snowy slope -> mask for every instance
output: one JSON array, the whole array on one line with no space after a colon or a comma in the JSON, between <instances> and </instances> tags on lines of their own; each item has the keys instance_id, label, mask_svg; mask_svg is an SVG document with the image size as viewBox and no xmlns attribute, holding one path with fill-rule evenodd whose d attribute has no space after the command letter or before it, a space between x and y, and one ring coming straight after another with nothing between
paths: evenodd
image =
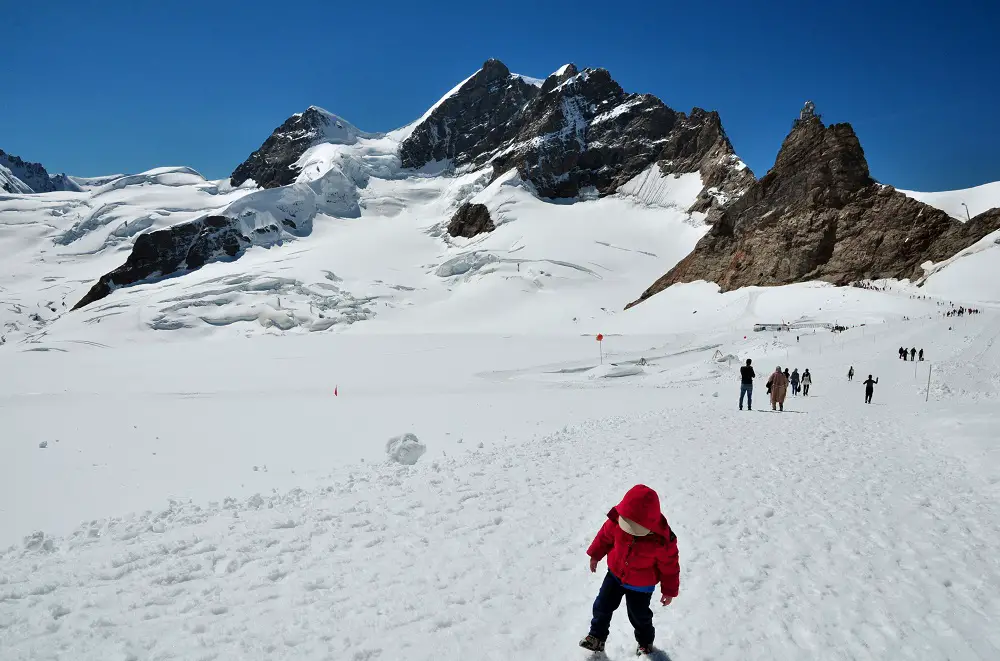
<instances>
[{"instance_id":1,"label":"snowy slope","mask_svg":"<svg viewBox=\"0 0 1000 661\"><path fill-rule=\"evenodd\" d=\"M5 166L4 163L0 162L0 193L5 193L28 194L34 192L31 187L17 177L10 168Z\"/></svg>"},{"instance_id":2,"label":"snowy slope","mask_svg":"<svg viewBox=\"0 0 1000 661\"><path fill-rule=\"evenodd\" d=\"M983 660L997 657L1000 519L995 508L1000 460L991 432L1000 422L1000 318L995 311L961 320L941 319L936 301L911 299L908 289L885 293L811 285L715 294L708 285L683 285L651 300L643 315L668 318L676 333L607 337L608 360L625 366L645 357L647 365L625 377L602 380L593 336L546 336L525 319L525 336L349 334L235 342L114 343L113 348L65 345L68 352L7 353L0 405L8 433L0 450L0 529L12 547L0 553L0 645L5 659L212 658L277 659L581 659L575 640L585 633L601 576L588 573L584 551L610 506L635 482L656 487L681 548L681 594L668 609L656 609L657 642L674 658ZM755 405L762 408L764 374L776 364L810 368L816 377L811 398L790 398L784 414L737 411L736 363L753 356L760 375ZM835 318L855 328L845 332L752 333L753 322L780 318L805 324ZM385 439L412 430L429 449L412 467L386 460ZM616 614L609 643L611 659L631 656L631 635L623 608ZM891 355L899 345L925 347L934 369L929 403L924 403L928 363L903 363ZM873 406L862 405L863 386L843 378L849 366L880 377Z\"/></svg>"},{"instance_id":3,"label":"snowy slope","mask_svg":"<svg viewBox=\"0 0 1000 661\"><path fill-rule=\"evenodd\" d=\"M703 214L686 212L704 185L699 175L665 176L653 165L607 197L561 204L543 200L515 172L402 170L398 136L356 133L344 121L339 134L304 151L295 183L274 189L234 188L182 167L80 181L82 192L0 196L1 299L0 394L0 654L4 661L176 658L440 660L534 658L577 660L601 576L588 573L584 551L610 506L637 481L656 487L680 542L682 594L669 609L656 609L657 641L674 659L997 659L1000 454L993 439L1000 422L1000 324L995 235L930 270L923 286L887 281L885 292L811 284L721 292L708 282L675 286L626 313L621 304L687 253L707 229ZM99 276L122 264L137 235L224 213L257 242L237 259L218 259L183 275L126 286L74 313L66 312ZM814 395L790 400L783 415L763 410L765 374L777 364L813 371ZM485 205L497 229L470 239L447 236L447 222L464 201ZM737 410L737 366L749 356L759 368L754 413ZM411 432L427 447L413 466L396 463L385 453L388 438ZM628 658L633 648L624 611L613 623L610 659ZM844 379L848 367L880 377L874 404L865 408L861 384ZM903 363L893 356L900 345L925 348L929 363ZM980 316L942 317L953 303L986 307ZM753 332L759 323L790 323L788 333Z\"/></svg>"},{"instance_id":4,"label":"snowy slope","mask_svg":"<svg viewBox=\"0 0 1000 661\"><path fill-rule=\"evenodd\" d=\"M167 167L135 175L123 175L101 180L91 180L88 190L0 196L0 254L4 254L6 267L0 276L0 290L5 304L0 309L0 336L6 341L19 341L36 333L47 335L50 323L62 317L100 275L123 262L137 234L191 220L205 213L223 208L248 193L250 189L230 190L227 182L208 182L192 169L184 167Z\"/></svg>"},{"instance_id":5,"label":"snowy slope","mask_svg":"<svg viewBox=\"0 0 1000 661\"><path fill-rule=\"evenodd\" d=\"M41 193L57 191L75 191L79 188L73 179L64 174L56 174L50 175L40 163L27 162L20 158L0 150L0 193Z\"/></svg>"},{"instance_id":6,"label":"snowy slope","mask_svg":"<svg viewBox=\"0 0 1000 661\"><path fill-rule=\"evenodd\" d=\"M951 259L930 266L924 279L922 290L931 295L946 297L955 296L960 292L964 300L986 303L1000 304L1000 231L992 233Z\"/></svg>"},{"instance_id":7,"label":"snowy slope","mask_svg":"<svg viewBox=\"0 0 1000 661\"><path fill-rule=\"evenodd\" d=\"M900 190L900 192L919 201L944 211L955 218L964 221L990 209L1000 207L1000 182L992 182L968 189L939 192L923 192Z\"/></svg>"},{"instance_id":8,"label":"snowy slope","mask_svg":"<svg viewBox=\"0 0 1000 661\"><path fill-rule=\"evenodd\" d=\"M615 315L632 291L684 256L705 231L704 214L687 212L703 186L698 174L665 177L653 170L623 187L620 194L570 205L542 201L513 172L489 184L490 168L452 176L400 168L398 136L365 133L327 112L336 134L306 150L296 165L301 171L292 186L255 191L207 181L188 168L163 168L138 175L87 181L84 193L10 198L1 203L34 232L14 229L0 239L20 261L4 285L17 307L1 312L10 341L99 341L110 333L132 333L139 329L200 334L320 331L375 319L374 330L405 326L412 329L446 331L520 329L525 318L561 329L576 329L584 321ZM237 260L222 259L186 276L123 288L75 313L63 314L87 292L87 283L121 265L137 234L167 227L212 213L236 219L255 247ZM451 215L465 201L485 202L499 227L493 234L472 239L453 239L444 232Z\"/></svg>"}]
</instances>

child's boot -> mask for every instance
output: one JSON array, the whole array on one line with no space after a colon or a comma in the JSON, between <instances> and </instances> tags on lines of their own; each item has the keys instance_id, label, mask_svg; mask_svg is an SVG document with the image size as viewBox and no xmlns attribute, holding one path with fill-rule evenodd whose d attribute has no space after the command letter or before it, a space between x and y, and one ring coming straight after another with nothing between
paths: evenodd
<instances>
[{"instance_id":1,"label":"child's boot","mask_svg":"<svg viewBox=\"0 0 1000 661\"><path fill-rule=\"evenodd\" d=\"M646 656L651 655L655 651L652 644L643 645L641 644L637 646L636 656Z\"/></svg>"},{"instance_id":2,"label":"child's boot","mask_svg":"<svg viewBox=\"0 0 1000 661\"><path fill-rule=\"evenodd\" d=\"M594 652L603 652L605 649L605 641L599 639L592 635L587 635L584 639L580 641L579 646Z\"/></svg>"}]
</instances>

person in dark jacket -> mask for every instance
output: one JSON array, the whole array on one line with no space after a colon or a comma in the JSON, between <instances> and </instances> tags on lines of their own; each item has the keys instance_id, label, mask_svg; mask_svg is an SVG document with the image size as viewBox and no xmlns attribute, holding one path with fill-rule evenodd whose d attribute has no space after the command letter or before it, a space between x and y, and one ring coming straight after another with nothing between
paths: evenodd
<instances>
[{"instance_id":1,"label":"person in dark jacket","mask_svg":"<svg viewBox=\"0 0 1000 661\"><path fill-rule=\"evenodd\" d=\"M803 373L801 382L804 396L808 396L810 387L812 384L812 376L808 368Z\"/></svg>"},{"instance_id":2,"label":"person in dark jacket","mask_svg":"<svg viewBox=\"0 0 1000 661\"><path fill-rule=\"evenodd\" d=\"M924 350L921 348L918 353L918 357L920 362L924 361Z\"/></svg>"},{"instance_id":3,"label":"person in dark jacket","mask_svg":"<svg viewBox=\"0 0 1000 661\"><path fill-rule=\"evenodd\" d=\"M865 404L870 404L873 394L874 385L878 383L878 379L873 379L871 373L868 377L868 379L863 382L866 387L865 396Z\"/></svg>"},{"instance_id":4,"label":"person in dark jacket","mask_svg":"<svg viewBox=\"0 0 1000 661\"><path fill-rule=\"evenodd\" d=\"M848 379L849 381L853 381L853 377L855 372L853 366L851 366L848 373Z\"/></svg>"},{"instance_id":5,"label":"person in dark jacket","mask_svg":"<svg viewBox=\"0 0 1000 661\"><path fill-rule=\"evenodd\" d=\"M793 395L793 396L797 396L799 391L800 379L800 375L796 367L792 372L789 378Z\"/></svg>"},{"instance_id":6,"label":"person in dark jacket","mask_svg":"<svg viewBox=\"0 0 1000 661\"><path fill-rule=\"evenodd\" d=\"M917 350L914 346L914 348L911 348L910 355L910 360L915 362L916 358Z\"/></svg>"},{"instance_id":7,"label":"person in dark jacket","mask_svg":"<svg viewBox=\"0 0 1000 661\"><path fill-rule=\"evenodd\" d=\"M753 380L755 377L755 372L752 366L752 360L747 358L746 365L740 368L741 378L741 382L739 406L740 410L743 410L743 404L744 396L746 396L748 410L752 410L752 402Z\"/></svg>"},{"instance_id":8,"label":"person in dark jacket","mask_svg":"<svg viewBox=\"0 0 1000 661\"><path fill-rule=\"evenodd\" d=\"M667 607L679 593L679 568L677 540L661 510L658 496L654 490L640 484L630 489L619 504L610 510L605 521L587 551L591 572L596 572L598 564L606 555L608 571L593 606L593 616L589 634L579 643L582 648L602 653L609 633L612 616L624 597L630 622L633 627L638 647L636 655L652 654L655 634L650 603L658 583L661 591L660 603Z\"/></svg>"}]
</instances>

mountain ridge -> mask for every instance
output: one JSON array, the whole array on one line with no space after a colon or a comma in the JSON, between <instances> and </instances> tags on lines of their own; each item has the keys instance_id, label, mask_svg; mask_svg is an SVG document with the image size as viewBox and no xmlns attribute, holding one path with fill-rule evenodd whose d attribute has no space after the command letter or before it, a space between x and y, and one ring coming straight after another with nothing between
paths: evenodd
<instances>
[{"instance_id":1,"label":"mountain ridge","mask_svg":"<svg viewBox=\"0 0 1000 661\"><path fill-rule=\"evenodd\" d=\"M943 261L1000 227L1000 214L986 212L964 225L944 212L878 183L870 175L862 146L849 123L825 125L808 104L784 141L771 170L728 208L713 210L709 215L712 227L691 253L648 288L626 310L674 284L703 280L718 284L724 292L748 286L770 286L821 279L840 286L859 280L891 278L919 280L923 263Z\"/></svg>"}]
</instances>

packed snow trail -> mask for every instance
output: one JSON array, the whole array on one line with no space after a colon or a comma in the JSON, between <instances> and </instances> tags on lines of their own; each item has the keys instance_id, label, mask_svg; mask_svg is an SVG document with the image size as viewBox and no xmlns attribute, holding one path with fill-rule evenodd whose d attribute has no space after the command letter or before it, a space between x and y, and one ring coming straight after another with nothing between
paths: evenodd
<instances>
[{"instance_id":1,"label":"packed snow trail","mask_svg":"<svg viewBox=\"0 0 1000 661\"><path fill-rule=\"evenodd\" d=\"M864 408L859 388L844 381L814 386L816 397L789 399L786 413L735 411L736 386L723 393L733 404L709 397L694 405L586 423L524 443L404 466L389 464L347 470L326 487L206 506L174 503L166 510L86 525L69 538L44 541L0 555L0 645L5 660L212 659L580 659L576 641L586 632L601 573L590 575L584 551L608 510L635 482L655 486L679 539L682 569L681 596L667 609L656 608L657 643L676 659L996 659L1000 653L1000 575L997 482L971 471L944 438L923 434L927 413L879 402ZM632 636L623 610L616 614L608 647L612 659L632 655ZM675 393L665 389L665 407Z\"/></svg>"}]
</instances>

